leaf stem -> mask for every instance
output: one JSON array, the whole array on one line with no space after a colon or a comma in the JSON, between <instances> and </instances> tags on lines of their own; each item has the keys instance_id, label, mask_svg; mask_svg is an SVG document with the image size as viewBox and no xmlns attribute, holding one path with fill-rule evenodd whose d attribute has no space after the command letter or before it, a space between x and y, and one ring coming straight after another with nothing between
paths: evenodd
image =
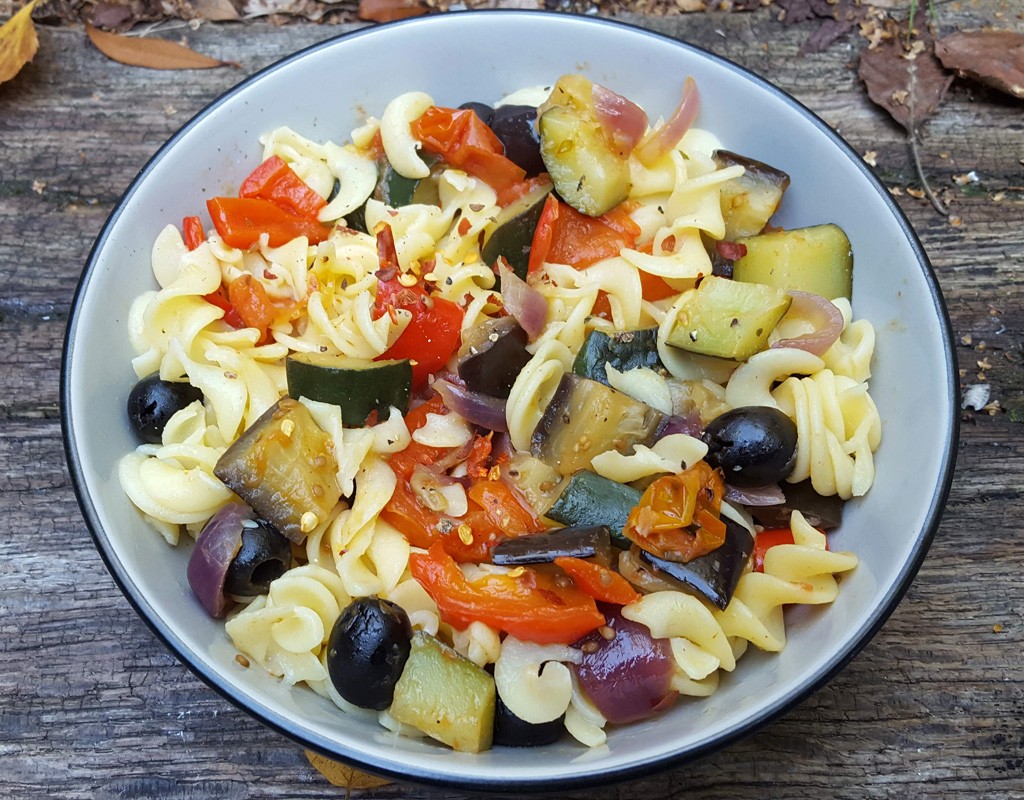
<instances>
[{"instance_id":1,"label":"leaf stem","mask_svg":"<svg viewBox=\"0 0 1024 800\"><path fill-rule=\"evenodd\" d=\"M932 189L925 174L920 158L918 146L918 123L916 117L917 74L916 61L911 60L908 72L910 80L909 90L908 125L906 126L911 153L917 174L925 194L937 212L944 216L950 215L948 210Z\"/></svg>"}]
</instances>

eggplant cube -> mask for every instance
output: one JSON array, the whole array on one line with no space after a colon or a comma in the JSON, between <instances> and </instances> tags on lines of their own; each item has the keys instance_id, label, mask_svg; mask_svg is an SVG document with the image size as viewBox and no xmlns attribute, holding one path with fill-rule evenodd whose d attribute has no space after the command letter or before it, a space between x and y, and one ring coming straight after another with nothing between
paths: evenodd
<instances>
[{"instance_id":1,"label":"eggplant cube","mask_svg":"<svg viewBox=\"0 0 1024 800\"><path fill-rule=\"evenodd\" d=\"M669 578L681 584L681 589L703 597L718 608L724 610L728 605L738 582L752 553L754 541L748 530L730 519L722 517L727 527L725 542L715 550L685 563L664 560L642 550L637 551L641 560L654 569L655 574L662 578Z\"/></svg>"},{"instance_id":2,"label":"eggplant cube","mask_svg":"<svg viewBox=\"0 0 1024 800\"><path fill-rule=\"evenodd\" d=\"M341 491L336 478L337 466L332 438L316 424L306 407L296 400L285 397L269 409L228 448L215 465L214 474L256 511L258 515L291 540L299 543L326 518L339 499Z\"/></svg>"},{"instance_id":3,"label":"eggplant cube","mask_svg":"<svg viewBox=\"0 0 1024 800\"><path fill-rule=\"evenodd\" d=\"M530 453L548 463L564 477L590 468L592 459L599 454L613 450L628 454L636 444L651 445L663 420L663 414L641 402L594 380L567 373L563 376L555 393L532 436Z\"/></svg>"}]
</instances>

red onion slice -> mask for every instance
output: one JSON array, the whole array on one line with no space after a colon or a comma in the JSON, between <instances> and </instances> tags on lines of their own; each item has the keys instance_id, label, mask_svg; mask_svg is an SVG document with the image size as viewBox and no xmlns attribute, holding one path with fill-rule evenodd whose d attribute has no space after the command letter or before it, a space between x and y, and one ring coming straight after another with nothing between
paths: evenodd
<instances>
[{"instance_id":1,"label":"red onion slice","mask_svg":"<svg viewBox=\"0 0 1024 800\"><path fill-rule=\"evenodd\" d=\"M702 431L702 426L700 416L698 412L694 411L684 415L673 415L666 417L658 433L657 439L659 439L676 434L685 434L694 437L699 437Z\"/></svg>"},{"instance_id":2,"label":"red onion slice","mask_svg":"<svg viewBox=\"0 0 1024 800\"><path fill-rule=\"evenodd\" d=\"M504 432L508 430L505 413L506 405L504 400L470 391L464 387L447 380L435 379L431 386L441 395L445 405L468 421L492 431Z\"/></svg>"},{"instance_id":3,"label":"red onion slice","mask_svg":"<svg viewBox=\"0 0 1024 800\"><path fill-rule=\"evenodd\" d=\"M548 309L546 300L538 291L530 286L511 270L503 258L498 260L498 272L501 283L501 292L505 309L517 320L532 341L542 332L546 322Z\"/></svg>"},{"instance_id":4,"label":"red onion slice","mask_svg":"<svg viewBox=\"0 0 1024 800\"><path fill-rule=\"evenodd\" d=\"M724 500L740 504L745 506L764 507L779 505L785 502L785 497L780 487L775 484L759 487L737 487L727 483L725 487Z\"/></svg>"},{"instance_id":5,"label":"red onion slice","mask_svg":"<svg viewBox=\"0 0 1024 800\"><path fill-rule=\"evenodd\" d=\"M803 350L817 356L826 352L840 336L845 323L841 312L832 302L818 295L799 291L788 291L793 300L790 311L809 320L814 327L811 332L796 337L780 340L772 344L770 348L794 348Z\"/></svg>"},{"instance_id":6,"label":"red onion slice","mask_svg":"<svg viewBox=\"0 0 1024 800\"><path fill-rule=\"evenodd\" d=\"M636 148L636 154L642 163L650 164L669 151L677 144L692 125L699 111L700 97L696 82L692 77L686 77L681 100L679 105L671 118L657 129L651 132Z\"/></svg>"},{"instance_id":7,"label":"red onion slice","mask_svg":"<svg viewBox=\"0 0 1024 800\"><path fill-rule=\"evenodd\" d=\"M253 519L253 512L248 506L240 503L231 503L218 511L207 523L197 539L187 567L188 582L194 593L211 616L218 618L225 616L228 604L224 589L228 569L241 547L244 522Z\"/></svg>"},{"instance_id":8,"label":"red onion slice","mask_svg":"<svg viewBox=\"0 0 1024 800\"><path fill-rule=\"evenodd\" d=\"M599 84L593 84L592 96L597 119L620 156L624 158L628 156L643 137L647 129L648 119L642 108L630 100Z\"/></svg>"},{"instance_id":9,"label":"red onion slice","mask_svg":"<svg viewBox=\"0 0 1024 800\"><path fill-rule=\"evenodd\" d=\"M602 607L607 617L607 626L614 634L608 640L598 631L576 644L583 653L580 663L574 667L581 689L610 723L626 723L651 717L672 703L677 695L670 685L675 663L668 639L652 639L648 627L622 617L618 608Z\"/></svg>"}]
</instances>

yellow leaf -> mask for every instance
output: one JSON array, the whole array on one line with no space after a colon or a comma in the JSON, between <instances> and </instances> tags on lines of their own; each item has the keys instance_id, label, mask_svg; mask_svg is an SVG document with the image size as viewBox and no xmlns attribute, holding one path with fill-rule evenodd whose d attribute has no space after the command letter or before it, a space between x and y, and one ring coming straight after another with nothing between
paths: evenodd
<instances>
[{"instance_id":1,"label":"yellow leaf","mask_svg":"<svg viewBox=\"0 0 1024 800\"><path fill-rule=\"evenodd\" d=\"M181 44L160 38L130 37L102 31L90 25L86 25L87 34L94 46L109 58L123 64L163 70L204 69L225 66L240 66L234 62L221 61L199 53Z\"/></svg>"},{"instance_id":2,"label":"yellow leaf","mask_svg":"<svg viewBox=\"0 0 1024 800\"><path fill-rule=\"evenodd\" d=\"M389 784L391 781L352 769L352 768L306 749L305 754L310 763L333 785L345 788L349 791L353 789L371 789Z\"/></svg>"},{"instance_id":3,"label":"yellow leaf","mask_svg":"<svg viewBox=\"0 0 1024 800\"><path fill-rule=\"evenodd\" d=\"M0 27L0 83L10 80L33 58L38 48L38 39L31 18L31 14L37 0L31 1Z\"/></svg>"}]
</instances>

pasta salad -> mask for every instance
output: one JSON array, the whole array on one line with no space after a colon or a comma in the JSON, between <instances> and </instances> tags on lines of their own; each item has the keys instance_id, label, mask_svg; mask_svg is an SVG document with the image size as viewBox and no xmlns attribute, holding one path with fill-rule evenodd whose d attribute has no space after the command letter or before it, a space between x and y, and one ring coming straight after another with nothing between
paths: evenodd
<instances>
[{"instance_id":1,"label":"pasta salad","mask_svg":"<svg viewBox=\"0 0 1024 800\"><path fill-rule=\"evenodd\" d=\"M695 126L701 98L691 78L668 119L653 121L630 99L575 73L488 104L441 107L422 91L403 94L351 133L347 143L315 142L284 126L262 136L263 158L233 196L208 198L205 213L165 226L152 247L152 268L158 287L135 298L128 319L137 381L128 400L128 418L142 443L119 462L120 485L145 518L173 546L192 540L187 574L201 612L222 619L242 662L316 691L347 712L373 715L396 734L433 738L459 751L546 744L567 736L590 748L604 744L607 727L647 719L684 698L711 695L750 645L775 653L786 646L785 604L830 604L857 557L829 549L827 532L840 524L843 503L870 490L881 425L868 389L875 330L851 311L853 257L845 232L828 220L786 231L770 223L790 184L784 171L725 149L714 133Z\"/></svg>"}]
</instances>

